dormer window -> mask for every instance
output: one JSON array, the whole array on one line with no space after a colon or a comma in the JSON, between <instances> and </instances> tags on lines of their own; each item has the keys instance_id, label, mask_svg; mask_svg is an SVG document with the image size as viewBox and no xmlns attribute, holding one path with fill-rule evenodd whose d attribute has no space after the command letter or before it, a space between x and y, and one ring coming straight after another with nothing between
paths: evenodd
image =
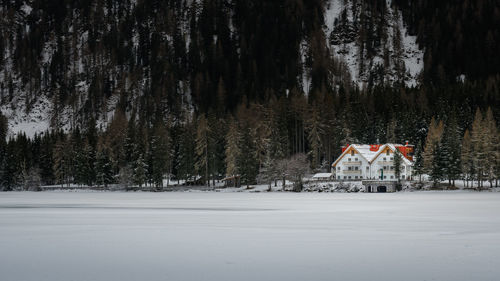
<instances>
[{"instance_id":1,"label":"dormer window","mask_svg":"<svg viewBox=\"0 0 500 281\"><path fill-rule=\"evenodd\" d=\"M390 150L387 150L386 153L386 155L390 155Z\"/></svg>"},{"instance_id":2,"label":"dormer window","mask_svg":"<svg viewBox=\"0 0 500 281\"><path fill-rule=\"evenodd\" d=\"M351 151L351 156L354 156L355 154L354 150Z\"/></svg>"}]
</instances>

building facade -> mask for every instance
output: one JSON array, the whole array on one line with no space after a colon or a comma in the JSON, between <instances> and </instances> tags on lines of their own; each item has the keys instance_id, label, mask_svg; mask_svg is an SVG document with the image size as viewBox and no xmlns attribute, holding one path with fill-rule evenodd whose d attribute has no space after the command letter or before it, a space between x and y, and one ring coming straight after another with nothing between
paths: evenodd
<instances>
[{"instance_id":1,"label":"building facade","mask_svg":"<svg viewBox=\"0 0 500 281\"><path fill-rule=\"evenodd\" d=\"M412 180L413 157L414 147L406 143L405 145L397 144L370 145L356 144L347 145L342 148L342 153L336 161L332 165L332 174L336 180L356 181L371 180L397 181L395 170L395 157L400 157L400 180ZM394 153L398 150L398 154Z\"/></svg>"}]
</instances>

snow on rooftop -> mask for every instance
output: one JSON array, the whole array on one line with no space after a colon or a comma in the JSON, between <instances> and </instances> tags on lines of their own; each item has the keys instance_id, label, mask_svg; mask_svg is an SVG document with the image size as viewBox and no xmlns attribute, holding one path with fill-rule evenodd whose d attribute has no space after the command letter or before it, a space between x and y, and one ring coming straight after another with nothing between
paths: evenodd
<instances>
[{"instance_id":1,"label":"snow on rooftop","mask_svg":"<svg viewBox=\"0 0 500 281\"><path fill-rule=\"evenodd\" d=\"M313 174L313 178L327 178L332 176L332 174L330 173L318 173L314 175Z\"/></svg>"},{"instance_id":2,"label":"snow on rooftop","mask_svg":"<svg viewBox=\"0 0 500 281\"><path fill-rule=\"evenodd\" d=\"M370 162L373 160L376 155L380 150L381 147L382 149L382 145L377 149L379 150L372 151L371 148L373 146L369 145L353 144L352 146L365 158Z\"/></svg>"}]
</instances>

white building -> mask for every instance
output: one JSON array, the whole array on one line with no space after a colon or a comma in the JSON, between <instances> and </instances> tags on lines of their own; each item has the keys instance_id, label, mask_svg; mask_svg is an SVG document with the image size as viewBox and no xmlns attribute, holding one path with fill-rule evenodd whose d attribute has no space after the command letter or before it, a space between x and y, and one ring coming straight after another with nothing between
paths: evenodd
<instances>
[{"instance_id":1,"label":"white building","mask_svg":"<svg viewBox=\"0 0 500 281\"><path fill-rule=\"evenodd\" d=\"M353 181L370 180L397 181L394 169L394 163L395 151L398 150L401 157L401 169L400 178L403 180L411 180L412 175L413 157L413 146L406 143L406 145L396 144L371 145L351 144L342 148L343 152L339 157L332 165L332 173L336 180L349 180Z\"/></svg>"}]
</instances>

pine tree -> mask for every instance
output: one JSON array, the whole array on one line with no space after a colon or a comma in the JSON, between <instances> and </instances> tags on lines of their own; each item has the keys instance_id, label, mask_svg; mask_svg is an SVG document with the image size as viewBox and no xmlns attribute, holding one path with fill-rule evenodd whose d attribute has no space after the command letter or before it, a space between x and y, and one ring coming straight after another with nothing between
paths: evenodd
<instances>
[{"instance_id":1,"label":"pine tree","mask_svg":"<svg viewBox=\"0 0 500 281\"><path fill-rule=\"evenodd\" d=\"M66 181L69 175L69 156L66 149L67 148L66 144L63 140L59 140L55 145L53 151L54 166L53 167L56 183L59 183L62 187Z\"/></svg>"},{"instance_id":2,"label":"pine tree","mask_svg":"<svg viewBox=\"0 0 500 281\"><path fill-rule=\"evenodd\" d=\"M163 177L168 171L170 164L170 140L167 132L167 128L161 122L155 126L150 146L151 156L151 168L152 180L155 186L155 187L159 188L163 187Z\"/></svg>"},{"instance_id":3,"label":"pine tree","mask_svg":"<svg viewBox=\"0 0 500 281\"><path fill-rule=\"evenodd\" d=\"M434 162L433 157L435 156L434 149L439 146L441 140L444 127L443 121L437 122L434 117L433 117L430 123L425 145L424 150L422 155L423 161L424 173L430 173L433 169L433 164Z\"/></svg>"},{"instance_id":4,"label":"pine tree","mask_svg":"<svg viewBox=\"0 0 500 281\"><path fill-rule=\"evenodd\" d=\"M485 131L485 135L483 141L485 157L484 155L485 164L484 167L485 171L485 175L490 184L490 188L493 187L493 182L496 177L495 169L497 160L499 156L498 153L498 147L500 139L498 139L498 131L496 126L496 122L493 116L493 113L490 106L487 111L486 115L484 119L483 126Z\"/></svg>"},{"instance_id":5,"label":"pine tree","mask_svg":"<svg viewBox=\"0 0 500 281\"><path fill-rule=\"evenodd\" d=\"M0 190L4 189L3 188L4 180L5 168L6 170L8 164L6 160L7 156L7 142L6 144L7 132L8 128L7 119L3 116L1 110L0 113Z\"/></svg>"},{"instance_id":6,"label":"pine tree","mask_svg":"<svg viewBox=\"0 0 500 281\"><path fill-rule=\"evenodd\" d=\"M419 182L423 181L422 180L422 175L424 170L423 167L422 147L422 143L420 142L419 141L415 150L414 158L415 160L413 167L413 171L414 175L419 176Z\"/></svg>"},{"instance_id":7,"label":"pine tree","mask_svg":"<svg viewBox=\"0 0 500 281\"><path fill-rule=\"evenodd\" d=\"M396 179L397 179L398 184L399 184L401 176L402 160L401 156L402 157L404 157L399 151L397 148L394 152L394 160L393 165Z\"/></svg>"},{"instance_id":8,"label":"pine tree","mask_svg":"<svg viewBox=\"0 0 500 281\"><path fill-rule=\"evenodd\" d=\"M486 138L486 129L483 124L483 118L479 107L476 111L472 126L470 133L471 137L472 151L471 155L475 173L475 177L478 183L478 189L481 189L483 185L483 181L486 167L486 158L485 145L484 141Z\"/></svg>"},{"instance_id":9,"label":"pine tree","mask_svg":"<svg viewBox=\"0 0 500 281\"><path fill-rule=\"evenodd\" d=\"M142 185L146 183L147 177L146 173L147 171L147 165L144 158L143 154L139 154L136 161L135 161L133 169L133 180L134 184L138 186L140 188L142 188Z\"/></svg>"},{"instance_id":10,"label":"pine tree","mask_svg":"<svg viewBox=\"0 0 500 281\"><path fill-rule=\"evenodd\" d=\"M319 110L313 104L309 119L307 119L306 126L308 130L308 139L311 149L312 168L315 169L320 165L320 160L322 143L321 139L324 132L323 126Z\"/></svg>"},{"instance_id":11,"label":"pine tree","mask_svg":"<svg viewBox=\"0 0 500 281\"><path fill-rule=\"evenodd\" d=\"M443 134L442 144L441 147L443 155L444 175L447 180L448 178L448 186L455 186L455 180L459 178L461 173L461 165L460 161L461 155L461 145L460 134L458 125L454 111L448 119L445 130Z\"/></svg>"},{"instance_id":12,"label":"pine tree","mask_svg":"<svg viewBox=\"0 0 500 281\"><path fill-rule=\"evenodd\" d=\"M272 182L276 179L277 175L276 167L275 162L271 159L270 154L271 153L267 153L266 159L263 164L261 168L259 169L258 180L257 178L258 183L264 183L268 184L268 191L271 191L272 187Z\"/></svg>"},{"instance_id":13,"label":"pine tree","mask_svg":"<svg viewBox=\"0 0 500 281\"><path fill-rule=\"evenodd\" d=\"M474 173L474 165L472 153L473 151L472 143L470 135L469 130L467 129L464 134L464 136L462 140L461 149L461 158L460 156L461 163L461 167L463 174L463 176L466 182L466 187L470 186L469 185L469 180L473 178Z\"/></svg>"},{"instance_id":14,"label":"pine tree","mask_svg":"<svg viewBox=\"0 0 500 281\"><path fill-rule=\"evenodd\" d=\"M239 132L238 125L232 118L229 122L229 128L226 137L225 164L226 162L226 176L234 176L238 174L238 160L240 153L239 146L241 142L241 138Z\"/></svg>"},{"instance_id":15,"label":"pine tree","mask_svg":"<svg viewBox=\"0 0 500 281\"><path fill-rule=\"evenodd\" d=\"M255 183L258 172L258 162L256 158L255 152L255 148L248 124L241 126L241 137L239 146L240 148L240 152L238 160L238 170L241 177L241 183L248 186Z\"/></svg>"},{"instance_id":16,"label":"pine tree","mask_svg":"<svg viewBox=\"0 0 500 281\"><path fill-rule=\"evenodd\" d=\"M434 144L432 162L432 166L430 174L430 177L433 182L433 185L436 187L439 182L443 179L444 175L444 173L443 169L445 158L444 160L444 155L443 151L439 142L435 142Z\"/></svg>"},{"instance_id":17,"label":"pine tree","mask_svg":"<svg viewBox=\"0 0 500 281\"><path fill-rule=\"evenodd\" d=\"M203 175L203 180L206 185L210 187L209 176L209 151L210 141L209 137L210 129L207 120L203 114L198 119L197 125L196 142L196 148L195 150L197 158L195 165L196 169L198 173Z\"/></svg>"},{"instance_id":18,"label":"pine tree","mask_svg":"<svg viewBox=\"0 0 500 281\"><path fill-rule=\"evenodd\" d=\"M96 159L95 167L96 173L96 179L98 186L104 186L106 189L108 185L114 182L114 179L112 163L110 159L108 150L106 149L102 149L102 150L98 152Z\"/></svg>"}]
</instances>

